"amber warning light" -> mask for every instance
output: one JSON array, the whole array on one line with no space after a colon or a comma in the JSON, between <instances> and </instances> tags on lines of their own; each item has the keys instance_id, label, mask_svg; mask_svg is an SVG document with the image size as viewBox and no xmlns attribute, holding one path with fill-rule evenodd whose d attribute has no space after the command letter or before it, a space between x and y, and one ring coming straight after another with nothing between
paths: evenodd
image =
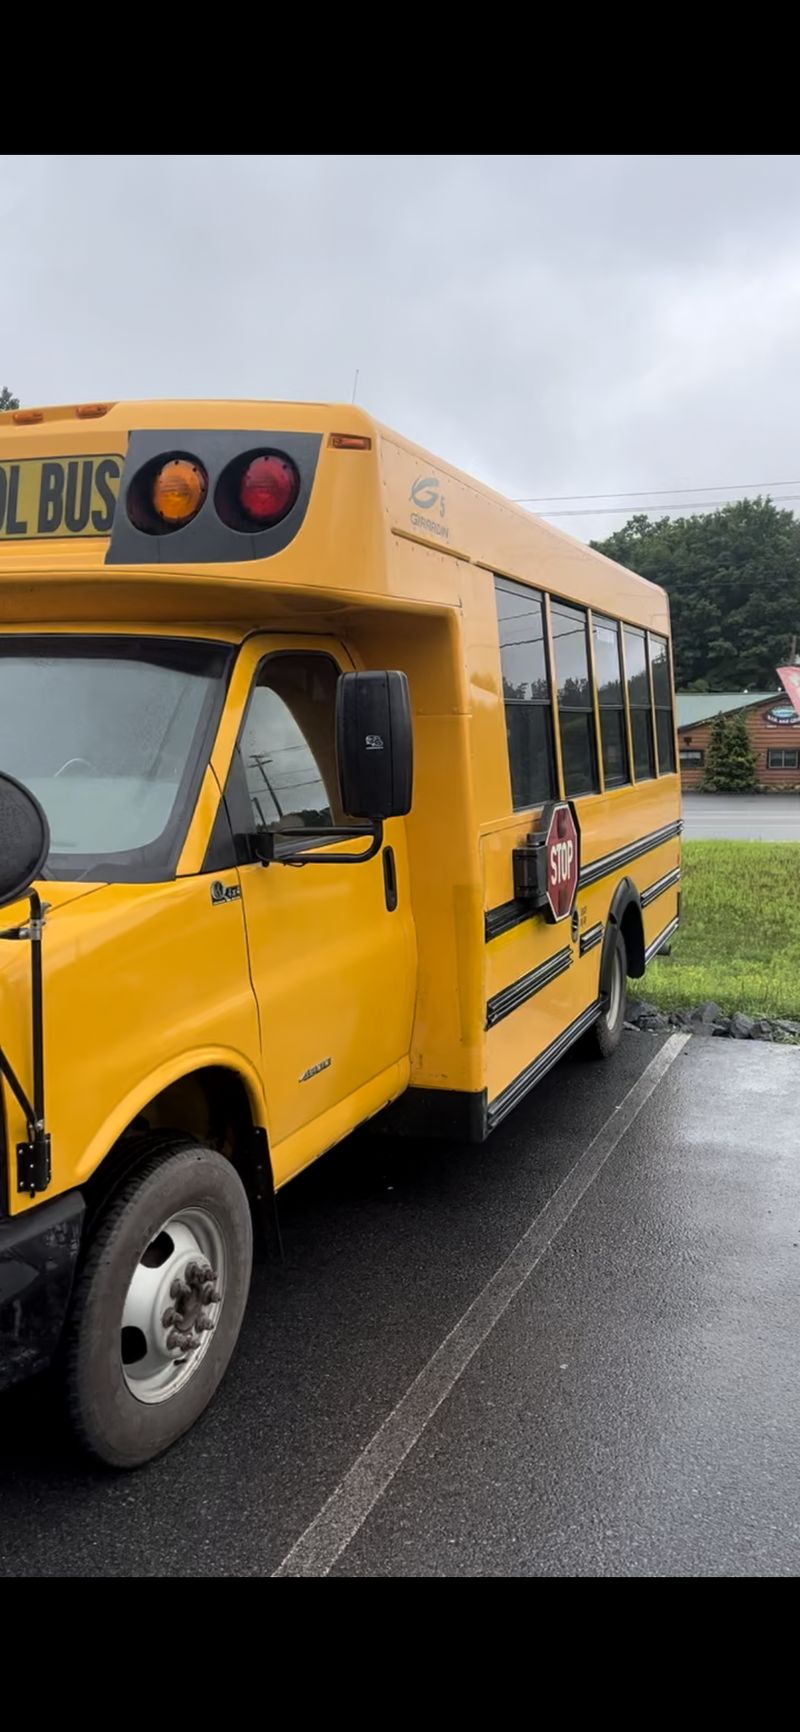
<instances>
[{"instance_id":1,"label":"amber warning light","mask_svg":"<svg viewBox=\"0 0 800 1732\"><path fill-rule=\"evenodd\" d=\"M153 484L152 501L156 512L165 523L172 525L188 522L199 511L207 492L207 477L201 466L186 459L176 458L165 463L157 472Z\"/></svg>"}]
</instances>

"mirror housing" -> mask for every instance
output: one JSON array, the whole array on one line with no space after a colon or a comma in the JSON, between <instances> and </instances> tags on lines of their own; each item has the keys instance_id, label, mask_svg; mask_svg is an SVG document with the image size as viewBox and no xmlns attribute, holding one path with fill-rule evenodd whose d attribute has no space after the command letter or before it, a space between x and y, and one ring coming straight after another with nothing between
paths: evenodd
<instances>
[{"instance_id":1,"label":"mirror housing","mask_svg":"<svg viewBox=\"0 0 800 1732\"><path fill-rule=\"evenodd\" d=\"M0 907L17 901L29 891L33 882L40 876L50 849L50 834L48 820L39 802L30 790L9 775L0 773Z\"/></svg>"},{"instance_id":2,"label":"mirror housing","mask_svg":"<svg viewBox=\"0 0 800 1732\"><path fill-rule=\"evenodd\" d=\"M340 675L337 685L335 726L337 773L340 802L348 820L342 825L326 827L315 834L306 829L259 830L251 840L252 857L264 866L274 863L294 867L320 864L336 866L364 863L376 857L383 845L384 820L406 814L411 810L413 775L413 734L409 688L405 674L398 671L368 671ZM368 843L367 848L355 853L329 852L329 844L345 840ZM324 844L324 851L308 850L309 838Z\"/></svg>"},{"instance_id":3,"label":"mirror housing","mask_svg":"<svg viewBox=\"0 0 800 1732\"><path fill-rule=\"evenodd\" d=\"M409 688L406 675L399 671L366 671L343 674L338 681L336 704L336 749L341 805L349 817L359 820L376 821L405 815L411 810L413 779L413 730Z\"/></svg>"}]
</instances>

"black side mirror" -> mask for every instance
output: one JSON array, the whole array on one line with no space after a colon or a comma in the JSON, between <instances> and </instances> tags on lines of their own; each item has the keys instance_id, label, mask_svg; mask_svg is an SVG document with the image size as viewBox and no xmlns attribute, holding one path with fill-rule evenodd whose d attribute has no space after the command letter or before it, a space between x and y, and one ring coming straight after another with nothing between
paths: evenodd
<instances>
[{"instance_id":1,"label":"black side mirror","mask_svg":"<svg viewBox=\"0 0 800 1732\"><path fill-rule=\"evenodd\" d=\"M0 772L0 907L18 900L29 890L32 883L40 876L50 848L50 832L47 818L39 802L30 790L10 776Z\"/></svg>"},{"instance_id":2,"label":"black side mirror","mask_svg":"<svg viewBox=\"0 0 800 1732\"><path fill-rule=\"evenodd\" d=\"M413 731L407 675L398 671L367 671L341 675L337 688L336 727L337 766L342 807L349 817L361 820L382 820L407 814L411 810L413 777Z\"/></svg>"}]
</instances>

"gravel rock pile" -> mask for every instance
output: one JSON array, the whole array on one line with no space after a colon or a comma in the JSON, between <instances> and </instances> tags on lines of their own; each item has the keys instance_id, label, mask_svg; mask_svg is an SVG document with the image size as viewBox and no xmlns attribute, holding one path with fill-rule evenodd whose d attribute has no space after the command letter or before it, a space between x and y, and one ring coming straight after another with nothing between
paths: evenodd
<instances>
[{"instance_id":1,"label":"gravel rock pile","mask_svg":"<svg viewBox=\"0 0 800 1732\"><path fill-rule=\"evenodd\" d=\"M756 1018L738 1011L729 1016L714 1001L708 1001L694 1009L681 1009L665 1013L646 1001L628 1001L626 1028L655 1033L677 1028L705 1037L718 1037L742 1040L756 1040L787 1044L800 1043L800 1022L787 1019Z\"/></svg>"}]
</instances>

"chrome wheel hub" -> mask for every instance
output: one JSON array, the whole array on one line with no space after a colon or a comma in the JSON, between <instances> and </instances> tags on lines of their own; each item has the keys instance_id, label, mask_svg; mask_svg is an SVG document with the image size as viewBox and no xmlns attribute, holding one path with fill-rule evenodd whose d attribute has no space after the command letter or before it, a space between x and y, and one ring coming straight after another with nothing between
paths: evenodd
<instances>
[{"instance_id":1,"label":"chrome wheel hub","mask_svg":"<svg viewBox=\"0 0 800 1732\"><path fill-rule=\"evenodd\" d=\"M178 1392L195 1373L209 1347L224 1302L225 1248L219 1225L206 1208L196 1207L182 1210L166 1222L144 1250L130 1282L122 1314L120 1348L123 1376L130 1392L146 1405L164 1401Z\"/></svg>"}]
</instances>

